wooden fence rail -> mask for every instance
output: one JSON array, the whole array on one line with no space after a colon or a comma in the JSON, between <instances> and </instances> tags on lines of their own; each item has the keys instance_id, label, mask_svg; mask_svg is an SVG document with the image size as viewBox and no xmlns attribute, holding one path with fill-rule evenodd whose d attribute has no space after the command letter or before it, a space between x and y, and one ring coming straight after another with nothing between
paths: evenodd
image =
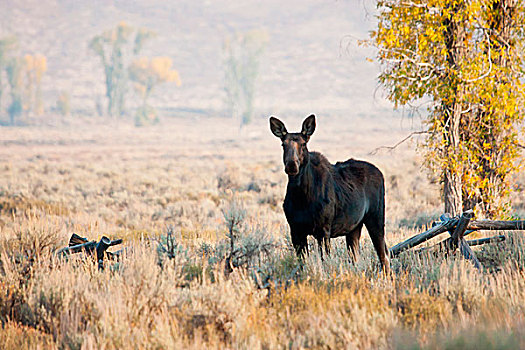
<instances>
[{"instance_id":1,"label":"wooden fence rail","mask_svg":"<svg viewBox=\"0 0 525 350\"><path fill-rule=\"evenodd\" d=\"M98 241L88 241L88 239L73 233L69 241L69 246L58 250L56 254L60 256L65 256L81 252L85 252L94 255L98 263L99 269L103 269L104 259L105 257L112 258L117 258L123 250L113 253L106 251L109 247L121 244L123 241L122 239L110 240L108 237L104 236Z\"/></svg>"},{"instance_id":2,"label":"wooden fence rail","mask_svg":"<svg viewBox=\"0 0 525 350\"><path fill-rule=\"evenodd\" d=\"M402 252L415 247L443 233L448 232L450 237L437 244L437 247L450 253L456 251L458 248L463 257L471 261L477 269L481 269L481 264L470 247L488 243L500 242L505 240L505 236L501 235L477 240L466 241L464 237L473 232L481 230L525 230L525 220L506 221L484 220L472 220L474 214L472 210L468 210L458 217L451 218L448 214L441 215L441 221L436 222L433 227L426 231L416 235L394 246L390 250L391 257L396 257ZM428 250L430 248L422 248L420 252Z\"/></svg>"}]
</instances>

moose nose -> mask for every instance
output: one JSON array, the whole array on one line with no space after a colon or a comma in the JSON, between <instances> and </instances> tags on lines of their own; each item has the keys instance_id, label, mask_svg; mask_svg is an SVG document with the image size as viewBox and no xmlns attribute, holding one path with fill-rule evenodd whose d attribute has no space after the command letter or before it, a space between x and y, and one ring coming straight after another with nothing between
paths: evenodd
<instances>
[{"instance_id":1,"label":"moose nose","mask_svg":"<svg viewBox=\"0 0 525 350\"><path fill-rule=\"evenodd\" d=\"M287 162L285 165L285 170L286 174L293 176L297 175L299 172L299 167L297 163L298 162L291 161L293 162Z\"/></svg>"}]
</instances>

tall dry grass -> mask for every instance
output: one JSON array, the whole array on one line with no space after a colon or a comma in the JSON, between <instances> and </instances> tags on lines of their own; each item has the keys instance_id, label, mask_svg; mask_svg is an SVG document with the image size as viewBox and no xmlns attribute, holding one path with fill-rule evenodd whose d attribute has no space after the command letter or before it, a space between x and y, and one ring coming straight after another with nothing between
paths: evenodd
<instances>
[{"instance_id":1,"label":"tall dry grass","mask_svg":"<svg viewBox=\"0 0 525 350\"><path fill-rule=\"evenodd\" d=\"M312 240L311 254L302 262L294 256L281 206L286 182L280 162L279 146L259 136L237 140L229 133L208 134L186 125L189 130L185 140L172 139L174 130L166 126L144 130L142 134L133 138L135 130L100 131L100 135L53 130L53 138L64 141L34 148L30 145L50 139L38 130L25 129L0 136L16 140L0 151L0 212L0 342L7 349L110 349L247 348L254 349L347 348L512 349L525 347L525 240L522 232L509 233L506 242L475 248L485 270L479 272L461 258L404 254L392 261L392 276L383 276L370 240L364 232L358 262L350 263L343 240L334 240L331 256L322 261ZM440 211L438 185L422 174L415 153L403 148L395 155L366 156L373 143L355 152L381 166L387 181L387 238L390 246L423 229ZM104 235L125 239L126 252L120 261L108 262L101 272L91 257L81 254L60 260L55 254L73 232L94 240ZM331 160L342 159L341 139L324 138L313 149L325 149ZM519 193L525 178L518 176L513 200L515 216L519 216L525 203ZM237 212L243 213L233 229L227 219ZM187 143L200 137L201 144ZM83 141L93 139L87 147Z\"/></svg>"}]
</instances>

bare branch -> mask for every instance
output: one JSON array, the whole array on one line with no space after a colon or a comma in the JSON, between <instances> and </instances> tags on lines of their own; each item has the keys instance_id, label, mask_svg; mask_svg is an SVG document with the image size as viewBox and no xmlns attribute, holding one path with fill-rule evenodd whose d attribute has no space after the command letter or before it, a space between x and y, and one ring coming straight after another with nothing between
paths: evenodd
<instances>
[{"instance_id":1,"label":"bare branch","mask_svg":"<svg viewBox=\"0 0 525 350\"><path fill-rule=\"evenodd\" d=\"M491 73L492 69L491 47L491 43L490 38L488 31L483 28L480 29L482 29L487 41L488 47L488 51L487 49L488 55L489 67L487 71L483 74L473 79L465 79L465 82L470 83L483 79L488 76Z\"/></svg>"},{"instance_id":2,"label":"bare branch","mask_svg":"<svg viewBox=\"0 0 525 350\"><path fill-rule=\"evenodd\" d=\"M416 135L427 134L431 133L430 132L425 130L426 131L416 131L411 133L407 136L392 146L381 146L368 153L371 155L376 155L379 150L384 149L391 151L397 148L397 147L411 138Z\"/></svg>"},{"instance_id":3,"label":"bare branch","mask_svg":"<svg viewBox=\"0 0 525 350\"><path fill-rule=\"evenodd\" d=\"M438 13L442 10L438 7L435 7L429 6L425 4L416 3L412 1L400 1L402 2L395 1L391 1L387 3L384 6L392 8L396 7L403 8L424 8L432 14Z\"/></svg>"}]
</instances>

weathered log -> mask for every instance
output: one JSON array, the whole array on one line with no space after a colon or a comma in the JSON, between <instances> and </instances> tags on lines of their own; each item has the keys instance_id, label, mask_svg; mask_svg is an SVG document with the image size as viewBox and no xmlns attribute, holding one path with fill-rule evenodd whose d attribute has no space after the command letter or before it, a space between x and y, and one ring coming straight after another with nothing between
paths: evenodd
<instances>
[{"instance_id":1,"label":"weathered log","mask_svg":"<svg viewBox=\"0 0 525 350\"><path fill-rule=\"evenodd\" d=\"M464 235L470 221L474 216L473 210L466 210L461 216L454 231L448 231L452 235L448 241L447 239L446 247L448 252L453 252L459 247L460 252L464 258L471 261L476 269L481 269L481 264L468 244L464 238Z\"/></svg>"},{"instance_id":2,"label":"weathered log","mask_svg":"<svg viewBox=\"0 0 525 350\"><path fill-rule=\"evenodd\" d=\"M69 241L69 247L81 244L89 242L88 241L88 239L80 236L74 233L73 233Z\"/></svg>"},{"instance_id":3,"label":"weathered log","mask_svg":"<svg viewBox=\"0 0 525 350\"><path fill-rule=\"evenodd\" d=\"M459 219L455 229L451 234L451 239L448 241L447 248L452 251L456 249L463 238L465 232L470 221L474 217L474 213L471 209L463 213Z\"/></svg>"},{"instance_id":4,"label":"weathered log","mask_svg":"<svg viewBox=\"0 0 525 350\"><path fill-rule=\"evenodd\" d=\"M77 253L83 251L87 252L88 253L92 253L94 252L96 248L98 243L95 241L90 241L88 242L71 246L63 248L57 251L57 254L61 254L65 255ZM109 245L110 246L121 244L123 241L122 239L118 239L116 240L110 240Z\"/></svg>"},{"instance_id":5,"label":"weathered log","mask_svg":"<svg viewBox=\"0 0 525 350\"><path fill-rule=\"evenodd\" d=\"M473 246L483 245L483 244L500 242L505 241L506 237L504 235L500 235L498 236L497 236L472 240L467 241L468 245L472 247Z\"/></svg>"},{"instance_id":6,"label":"weathered log","mask_svg":"<svg viewBox=\"0 0 525 350\"><path fill-rule=\"evenodd\" d=\"M470 247L477 246L490 243L495 243L504 241L507 239L503 234L498 236L490 237L472 240L467 240L466 242ZM415 253L420 254L432 251L436 253L446 251L448 245L451 238L449 237L448 239L438 243L434 246L421 248L415 251ZM466 231L466 233L468 232L470 231Z\"/></svg>"},{"instance_id":7,"label":"weathered log","mask_svg":"<svg viewBox=\"0 0 525 350\"><path fill-rule=\"evenodd\" d=\"M390 253L391 257L395 257L405 250L409 249L418 245L440 234L448 231L455 227L459 220L455 218L451 218L444 221L437 223L437 225L426 231L396 245L390 249Z\"/></svg>"},{"instance_id":8,"label":"weathered log","mask_svg":"<svg viewBox=\"0 0 525 350\"><path fill-rule=\"evenodd\" d=\"M96 241L90 241L88 242L71 246L63 248L57 251L57 254L63 254L65 255L77 253L83 251L90 253L95 249L96 245Z\"/></svg>"},{"instance_id":9,"label":"weathered log","mask_svg":"<svg viewBox=\"0 0 525 350\"><path fill-rule=\"evenodd\" d=\"M525 230L525 220L507 221L480 220L471 220L467 228L467 229L472 230Z\"/></svg>"},{"instance_id":10,"label":"weathered log","mask_svg":"<svg viewBox=\"0 0 525 350\"><path fill-rule=\"evenodd\" d=\"M464 258L471 261L475 268L479 270L483 267L482 266L480 262L477 258L472 250L463 237L459 242L459 249Z\"/></svg>"},{"instance_id":11,"label":"weathered log","mask_svg":"<svg viewBox=\"0 0 525 350\"><path fill-rule=\"evenodd\" d=\"M95 251L96 251L96 258L98 263L98 267L101 271L103 269L103 265L104 257L106 250L110 247L112 242L108 237L104 236L103 236L99 242L97 243Z\"/></svg>"}]
</instances>

